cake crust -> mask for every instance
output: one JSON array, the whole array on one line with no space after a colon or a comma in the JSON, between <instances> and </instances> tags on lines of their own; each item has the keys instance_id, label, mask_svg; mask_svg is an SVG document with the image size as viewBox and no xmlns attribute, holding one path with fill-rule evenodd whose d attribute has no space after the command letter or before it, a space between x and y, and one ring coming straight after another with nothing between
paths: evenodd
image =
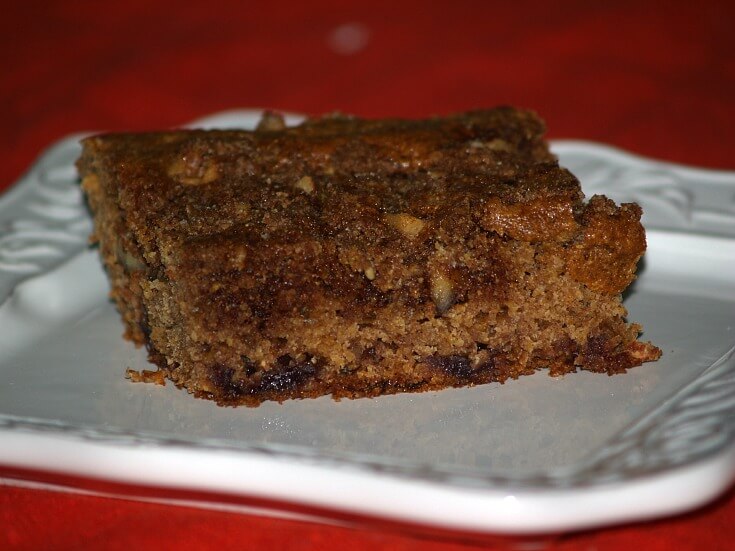
<instances>
[{"instance_id":1,"label":"cake crust","mask_svg":"<svg viewBox=\"0 0 735 551\"><path fill-rule=\"evenodd\" d=\"M286 128L278 115L267 114L256 131L187 131L101 135L86 139L78 165L95 222L95 234L129 338L145 347L165 377L196 395L229 405L325 395L350 398L502 381L544 369L557 376L580 368L612 374L660 357L657 347L637 340L641 327L626 322L620 294L635 277L636 263L646 248L640 208L632 203L619 206L601 195L585 202L577 178L559 166L543 139L544 124L534 113L509 107L425 120L365 120L337 115L310 119L298 127Z\"/></svg>"}]
</instances>

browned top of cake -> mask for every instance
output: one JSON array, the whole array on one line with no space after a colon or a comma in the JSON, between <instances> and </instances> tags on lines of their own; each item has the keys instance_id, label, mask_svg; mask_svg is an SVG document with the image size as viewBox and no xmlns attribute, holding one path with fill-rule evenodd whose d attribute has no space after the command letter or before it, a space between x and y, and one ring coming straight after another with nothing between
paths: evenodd
<instances>
[{"instance_id":1,"label":"browned top of cake","mask_svg":"<svg viewBox=\"0 0 735 551\"><path fill-rule=\"evenodd\" d=\"M442 250L452 244L482 238L483 231L522 241L566 243L569 273L595 290L612 294L620 293L632 280L634 265L646 246L637 205L616 206L601 197L585 205L578 181L558 164L543 140L544 125L534 113L501 107L440 119L370 121L338 116L313 119L298 127L284 128L277 117L267 118L257 131L179 131L130 135L112 134L88 138L81 163L88 171L106 174L105 193L115 194L149 266L186 285L192 308L209 305L213 326L292 312L294 308L308 308L305 289L318 284L325 293L342 297L347 308L380 304L400 293L404 303L432 301L441 305L441 297L426 296L442 286L441 278L449 282L455 295L483 280L490 286L504 278L501 258L489 274L486 261L474 272L471 259L461 260L442 257ZM413 265L424 268L436 257L434 275L440 283L428 285L422 272L413 284L405 279ZM618 261L631 264L631 272L615 278L600 277L599 266ZM312 278L302 269L295 266L311 265ZM405 266L393 266L394 258L402 258ZM611 231L610 217L620 220ZM401 255L390 253L400 247Z\"/></svg>"}]
</instances>

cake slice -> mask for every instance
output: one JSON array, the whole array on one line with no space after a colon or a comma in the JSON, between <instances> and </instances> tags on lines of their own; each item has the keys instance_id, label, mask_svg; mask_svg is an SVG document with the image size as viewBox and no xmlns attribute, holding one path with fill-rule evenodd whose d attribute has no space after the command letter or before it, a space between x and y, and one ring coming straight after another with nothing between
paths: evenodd
<instances>
[{"instance_id":1,"label":"cake slice","mask_svg":"<svg viewBox=\"0 0 735 551\"><path fill-rule=\"evenodd\" d=\"M85 140L78 165L95 222L94 235L112 284L112 294L126 326L126 338L147 347L159 381L164 377L197 396L232 405L327 395L352 398L503 381L543 369L555 376L581 369L612 374L660 357L660 349L637 340L642 327L627 323L620 295L635 277L636 265L646 246L640 207L596 196L585 202L577 178L559 166L543 139L544 125L534 113L510 108L499 108L425 120L365 120L337 115L317 118L287 129L278 115L267 114L256 131L222 130L99 135Z\"/></svg>"}]
</instances>

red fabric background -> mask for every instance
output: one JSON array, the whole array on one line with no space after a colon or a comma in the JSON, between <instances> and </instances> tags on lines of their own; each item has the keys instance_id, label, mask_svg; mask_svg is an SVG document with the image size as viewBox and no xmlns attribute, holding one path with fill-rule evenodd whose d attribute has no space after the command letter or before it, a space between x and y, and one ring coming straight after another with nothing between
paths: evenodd
<instances>
[{"instance_id":1,"label":"red fabric background","mask_svg":"<svg viewBox=\"0 0 735 551\"><path fill-rule=\"evenodd\" d=\"M606 142L640 154L700 166L735 169L735 73L734 4L730 2L617 2L614 7L579 1L490 3L478 1L341 3L336 1L247 3L239 1L199 3L133 0L116 2L50 0L10 3L0 15L0 190L11 184L47 145L69 133L84 130L139 130L175 125L223 109L260 106L310 113L339 110L365 116L420 116L504 103L535 108L547 120L552 138L576 138ZM250 548L459 549L464 542L420 538L383 527L349 529L233 514L0 486L0 548L84 548L240 546ZM677 518L576 534L544 540L549 549L726 549L735 536L735 492L709 507ZM360 50L344 53L334 46L334 31L347 24L365 42Z\"/></svg>"}]
</instances>

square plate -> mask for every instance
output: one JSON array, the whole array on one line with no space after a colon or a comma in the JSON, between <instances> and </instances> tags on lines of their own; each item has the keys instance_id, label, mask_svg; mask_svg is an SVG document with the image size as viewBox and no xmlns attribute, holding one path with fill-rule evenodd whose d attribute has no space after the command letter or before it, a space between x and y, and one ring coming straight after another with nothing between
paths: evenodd
<instances>
[{"instance_id":1,"label":"square plate","mask_svg":"<svg viewBox=\"0 0 735 551\"><path fill-rule=\"evenodd\" d=\"M638 279L625 297L631 320L644 324L645 336L665 351L662 359L614 377L582 372L555 379L542 372L503 384L336 402L329 398L271 403L255 408L222 408L173 388L129 383L124 370L149 368L144 351L121 339L122 324L107 296L108 285L96 253L85 245L91 227L73 164L81 149L74 135L49 148L15 187L0 196L0 463L8 473L51 473L70 486L85 487L85 479L138 489L121 493L164 497L171 492L216 503L253 502L314 513L327 518L371 518L451 530L524 534L562 531L669 514L698 506L727 489L735 472L735 174L694 169L639 158L605 146L581 142L555 142L551 147L580 179L587 195L603 192L619 202L635 200L644 207L649 246ZM191 126L252 128L260 115L255 111L233 111L198 121Z\"/></svg>"}]
</instances>

